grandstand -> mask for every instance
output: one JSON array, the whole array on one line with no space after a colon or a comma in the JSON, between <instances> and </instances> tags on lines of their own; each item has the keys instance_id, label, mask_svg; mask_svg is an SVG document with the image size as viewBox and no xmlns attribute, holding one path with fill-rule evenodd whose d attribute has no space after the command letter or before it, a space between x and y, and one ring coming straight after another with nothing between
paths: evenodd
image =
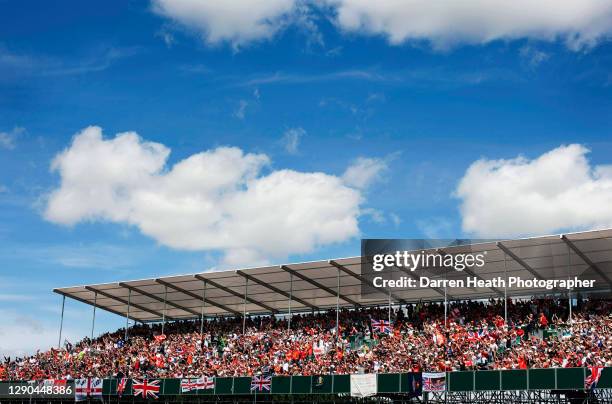
<instances>
[{"instance_id":1,"label":"grandstand","mask_svg":"<svg viewBox=\"0 0 612 404\"><path fill-rule=\"evenodd\" d=\"M509 286L421 287L386 290L375 287L363 269L361 256L339 259L60 288L53 290L62 296L62 318L57 349L31 361L10 362L6 365L12 384L27 386L27 379L100 379L99 393L106 400L135 400L139 392L150 400L156 398L142 393L144 379L155 383L153 395L169 401L248 400L347 400L351 397L385 397L403 401L456 402L558 402L570 400L612 401L612 325L609 317L612 282L612 229L569 234L455 245L432 249L442 254L483 253L487 257L484 267L450 271L424 267L412 272L396 267L397 275L438 279L465 279L471 276L485 281L501 277L543 280L594 279L593 288L547 288L535 282L533 287ZM92 335L76 346L62 346L63 311L66 297L92 306ZM126 318L126 329L94 338L95 310L104 310ZM0 398L9 396L7 383L1 383ZM200 383L208 388L188 390L185 386ZM364 293L364 285L375 293ZM79 382L69 381L75 390Z\"/></svg>"}]
</instances>

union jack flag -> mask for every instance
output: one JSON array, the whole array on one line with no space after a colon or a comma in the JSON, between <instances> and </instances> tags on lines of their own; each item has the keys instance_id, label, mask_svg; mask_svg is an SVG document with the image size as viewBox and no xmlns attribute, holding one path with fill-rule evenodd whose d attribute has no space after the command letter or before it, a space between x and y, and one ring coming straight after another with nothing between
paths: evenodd
<instances>
[{"instance_id":1,"label":"union jack flag","mask_svg":"<svg viewBox=\"0 0 612 404\"><path fill-rule=\"evenodd\" d=\"M392 323L391 323L387 320L376 320L372 319L371 322L372 327L374 331L381 333L392 333Z\"/></svg>"},{"instance_id":2,"label":"union jack flag","mask_svg":"<svg viewBox=\"0 0 612 404\"><path fill-rule=\"evenodd\" d=\"M251 391L268 391L268 393L271 389L271 381L272 377L270 376L253 376L251 384Z\"/></svg>"},{"instance_id":3,"label":"union jack flag","mask_svg":"<svg viewBox=\"0 0 612 404\"><path fill-rule=\"evenodd\" d=\"M135 379L133 382L133 388L134 396L140 396L145 399L150 396L153 398L157 399L160 389L160 385L159 387L160 380L144 380L140 381Z\"/></svg>"},{"instance_id":4,"label":"union jack flag","mask_svg":"<svg viewBox=\"0 0 612 404\"><path fill-rule=\"evenodd\" d=\"M118 383L117 386L117 393L120 398L123 394L127 386L127 384L128 378L121 378Z\"/></svg>"},{"instance_id":5,"label":"union jack flag","mask_svg":"<svg viewBox=\"0 0 612 404\"><path fill-rule=\"evenodd\" d=\"M601 367L588 367L587 370L588 374L585 379L585 389L593 389L597 387L597 384L601 376L603 368Z\"/></svg>"}]
</instances>

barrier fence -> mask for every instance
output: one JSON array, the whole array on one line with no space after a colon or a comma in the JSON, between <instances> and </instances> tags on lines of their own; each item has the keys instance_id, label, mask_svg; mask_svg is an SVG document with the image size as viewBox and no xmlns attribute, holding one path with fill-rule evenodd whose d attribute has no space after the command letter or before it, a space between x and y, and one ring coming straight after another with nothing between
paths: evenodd
<instances>
[{"instance_id":1,"label":"barrier fence","mask_svg":"<svg viewBox=\"0 0 612 404\"><path fill-rule=\"evenodd\" d=\"M452 392L504 391L515 390L585 390L585 378L588 374L587 368L560 368L555 369L502 370L478 371L458 371L446 373L445 392ZM269 389L252 391L252 377L214 377L214 388L181 393L181 378L160 379L158 395L213 395L288 394L349 394L351 390L351 375L322 375L320 376L272 376L270 382ZM421 373L402 373L400 374L377 374L376 379L376 392L382 394L391 394L396 393L413 395L421 391ZM604 368L596 387L600 389L612 389L612 368ZM6 382L0 382L0 398L15 397L14 393L9 392L10 386L30 386L31 382ZM108 396L117 395L118 379L103 379L102 394ZM124 397L134 395L132 380L128 380L123 393ZM70 380L67 384L74 393L74 381Z\"/></svg>"}]
</instances>

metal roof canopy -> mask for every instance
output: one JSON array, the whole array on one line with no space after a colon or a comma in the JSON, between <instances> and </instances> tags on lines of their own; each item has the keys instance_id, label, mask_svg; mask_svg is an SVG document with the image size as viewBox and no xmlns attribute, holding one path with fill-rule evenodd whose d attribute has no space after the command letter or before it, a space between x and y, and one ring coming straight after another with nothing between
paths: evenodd
<instances>
[{"instance_id":1,"label":"metal roof canopy","mask_svg":"<svg viewBox=\"0 0 612 404\"><path fill-rule=\"evenodd\" d=\"M220 315L241 315L245 307L245 291L248 296L246 300L246 313L252 314L286 313L291 307L291 313L335 308L338 299L341 307L388 305L389 295L362 295L361 257L347 258L251 268L247 269L204 272L197 274L172 276L92 285L57 288L54 292L115 314L126 316L129 308L129 319L142 322L161 321L164 313L166 319L198 319L202 312L208 317ZM438 279L462 279L474 275L483 280L516 276L525 279L566 279L570 276L595 280L595 287L591 289L574 289L572 293L609 295L612 290L612 229L502 241L449 246L437 251L442 254L453 254L486 252L485 266L462 271L421 268L411 273L402 268L403 274L414 277L425 276ZM439 288L426 287L391 291L392 304L422 301L443 301L445 292ZM448 289L448 300L486 299L503 297L503 288L467 287ZM567 294L567 290L538 288L508 288L507 296ZM336 289L340 277L340 291Z\"/></svg>"}]
</instances>

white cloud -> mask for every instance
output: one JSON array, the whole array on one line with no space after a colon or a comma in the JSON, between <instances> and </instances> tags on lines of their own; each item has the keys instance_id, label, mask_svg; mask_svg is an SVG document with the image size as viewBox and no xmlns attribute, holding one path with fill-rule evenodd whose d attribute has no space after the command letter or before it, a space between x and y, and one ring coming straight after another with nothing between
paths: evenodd
<instances>
[{"instance_id":1,"label":"white cloud","mask_svg":"<svg viewBox=\"0 0 612 404\"><path fill-rule=\"evenodd\" d=\"M0 132L0 149L5 148L3 149L12 150L16 147L16 141L17 137L25 132L25 129L21 127L14 127L11 131Z\"/></svg>"},{"instance_id":2,"label":"white cloud","mask_svg":"<svg viewBox=\"0 0 612 404\"><path fill-rule=\"evenodd\" d=\"M253 41L269 39L290 24L312 34L308 40L323 44L323 38L313 19L312 14L323 14L330 19L343 31L368 35L381 35L387 37L390 43L397 44L413 41L429 41L436 47L443 48L457 44L480 44L498 40L510 40L525 38L550 41L563 40L572 50L590 46L612 34L612 2L604 0L543 0L539 1L517 0L511 2L499 0L434 1L416 0L407 1L389 0L324 0L320 1L276 0L261 1L253 0L214 1L184 0L152 0L155 12L200 33L208 44L227 42L237 47Z\"/></svg>"},{"instance_id":3,"label":"white cloud","mask_svg":"<svg viewBox=\"0 0 612 404\"><path fill-rule=\"evenodd\" d=\"M76 135L68 148L54 158L51 169L60 174L61 184L49 196L45 214L46 219L59 224L70 225L85 221L108 221L136 226L143 233L169 247L188 250L222 250L227 260L236 264L243 259L249 259L244 263L261 262L265 259L282 259L289 254L309 252L319 246L344 241L359 234L358 223L363 196L355 186L365 187L376 170L364 163L366 178L359 180L356 169L348 169L350 183L336 176L315 172L310 173L287 170L270 171L267 155L246 153L237 148L221 147L192 155L169 168L166 164L170 150L162 144L144 141L134 132L121 133L112 139L104 139L100 127L88 127Z\"/></svg>"},{"instance_id":4,"label":"white cloud","mask_svg":"<svg viewBox=\"0 0 612 404\"><path fill-rule=\"evenodd\" d=\"M544 40L562 39L573 49L594 44L598 40L609 36L612 32L612 2L597 0L544 0L540 1L518 0L513 1L493 0L468 0L464 1L444 0L440 1L354 0L331 0L336 7L338 25L346 31L385 35L392 44L398 44L412 40L428 40L438 47L445 47L459 43L479 44L501 39L510 40L521 38L530 38Z\"/></svg>"},{"instance_id":5,"label":"white cloud","mask_svg":"<svg viewBox=\"0 0 612 404\"><path fill-rule=\"evenodd\" d=\"M532 160L522 157L506 160L496 160L480 159L470 166L461 180L455 193L461 200L462 227L464 231L482 237L546 234L562 231L612 227L612 165L591 165L587 158L588 149L581 145L574 144L554 149Z\"/></svg>"},{"instance_id":6,"label":"white cloud","mask_svg":"<svg viewBox=\"0 0 612 404\"><path fill-rule=\"evenodd\" d=\"M223 42L230 42L235 48L252 41L269 39L286 24L289 17L297 8L297 0L269 0L263 1L251 0L213 1L187 0L153 0L154 9L158 14L167 17L200 33L205 41L210 44L217 44Z\"/></svg>"},{"instance_id":7,"label":"white cloud","mask_svg":"<svg viewBox=\"0 0 612 404\"><path fill-rule=\"evenodd\" d=\"M359 157L347 168L342 177L345 183L359 189L364 189L366 188L376 181L381 179L382 174L388 169L388 164L384 159Z\"/></svg>"},{"instance_id":8,"label":"white cloud","mask_svg":"<svg viewBox=\"0 0 612 404\"><path fill-rule=\"evenodd\" d=\"M281 140L281 142L287 153L292 154L296 154L298 151L301 138L306 135L306 131L300 127L295 128L291 128L285 131Z\"/></svg>"}]
</instances>

